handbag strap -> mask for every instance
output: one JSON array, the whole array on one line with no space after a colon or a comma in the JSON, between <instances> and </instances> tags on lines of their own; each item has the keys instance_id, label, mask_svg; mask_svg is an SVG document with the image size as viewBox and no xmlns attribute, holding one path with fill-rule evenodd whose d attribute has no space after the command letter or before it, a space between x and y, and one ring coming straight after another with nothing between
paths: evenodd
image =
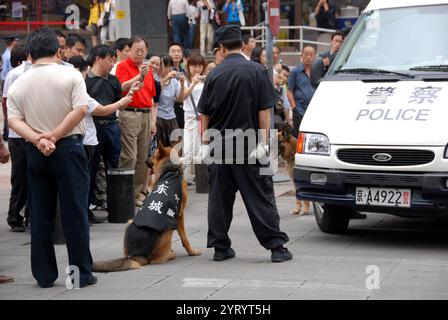
<instances>
[{"instance_id":1,"label":"handbag strap","mask_svg":"<svg viewBox=\"0 0 448 320\"><path fill-rule=\"evenodd\" d=\"M199 115L198 113L196 104L193 97L193 90L190 94L190 99L193 106L193 108L195 112L197 120L199 121ZM189 87L190 85L190 83L187 79L187 83Z\"/></svg>"}]
</instances>

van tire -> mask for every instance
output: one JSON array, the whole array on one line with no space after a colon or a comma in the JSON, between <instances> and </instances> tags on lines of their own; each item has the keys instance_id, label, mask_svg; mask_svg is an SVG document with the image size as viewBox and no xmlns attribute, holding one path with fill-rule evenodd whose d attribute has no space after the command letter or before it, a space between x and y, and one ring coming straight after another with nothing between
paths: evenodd
<instances>
[{"instance_id":1,"label":"van tire","mask_svg":"<svg viewBox=\"0 0 448 320\"><path fill-rule=\"evenodd\" d=\"M313 203L315 218L317 223L319 227L323 232L333 234L338 234L345 233L347 230L350 218L350 214L353 209L349 207L333 205L321 203Z\"/></svg>"}]
</instances>

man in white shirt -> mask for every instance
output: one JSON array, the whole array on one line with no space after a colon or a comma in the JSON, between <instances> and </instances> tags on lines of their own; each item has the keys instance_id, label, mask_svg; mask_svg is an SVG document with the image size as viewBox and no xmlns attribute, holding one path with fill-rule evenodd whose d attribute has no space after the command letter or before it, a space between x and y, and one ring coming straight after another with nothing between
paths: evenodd
<instances>
[{"instance_id":1,"label":"man in white shirt","mask_svg":"<svg viewBox=\"0 0 448 320\"><path fill-rule=\"evenodd\" d=\"M31 269L40 288L51 288L58 277L57 263L52 239L55 219L57 198L59 198L63 228L67 247L69 264L79 269L79 287L95 284L98 280L92 274L92 259L89 247L89 226L87 213L89 180L86 155L82 142L85 131L83 120L86 114L89 98L83 77L78 71L61 65L60 47L55 32L47 28L36 30L28 36L27 43L34 65L9 88L7 105L9 118L9 126L23 138L29 142L27 146L29 197L29 209L31 222Z\"/></svg>"},{"instance_id":2,"label":"man in white shirt","mask_svg":"<svg viewBox=\"0 0 448 320\"><path fill-rule=\"evenodd\" d=\"M251 58L252 52L255 48L256 47L256 43L254 37L249 34L243 34L242 37L243 41L242 54L246 59L246 60L251 61Z\"/></svg>"},{"instance_id":3,"label":"man in white shirt","mask_svg":"<svg viewBox=\"0 0 448 320\"><path fill-rule=\"evenodd\" d=\"M200 51L201 55L205 57L208 54L212 53L212 48L214 36L214 29L210 21L210 14L213 8L213 0L199 0L197 3L197 8L200 15Z\"/></svg>"},{"instance_id":4,"label":"man in white shirt","mask_svg":"<svg viewBox=\"0 0 448 320\"><path fill-rule=\"evenodd\" d=\"M184 48L188 48L189 30L189 25L187 15L189 5L187 0L170 0L168 7L167 14L170 26L172 26L173 30L173 38L174 42L181 44Z\"/></svg>"}]
</instances>

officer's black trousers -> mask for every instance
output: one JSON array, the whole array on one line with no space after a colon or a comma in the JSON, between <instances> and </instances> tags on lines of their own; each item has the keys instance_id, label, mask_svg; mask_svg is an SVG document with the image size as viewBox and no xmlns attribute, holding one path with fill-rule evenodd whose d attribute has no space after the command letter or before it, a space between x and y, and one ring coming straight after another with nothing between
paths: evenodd
<instances>
[{"instance_id":1,"label":"officer's black trousers","mask_svg":"<svg viewBox=\"0 0 448 320\"><path fill-rule=\"evenodd\" d=\"M231 247L231 241L228 234L233 216L233 207L235 200L236 192L239 191L242 197L250 219L252 227L257 238L261 245L268 250L284 244L289 240L288 236L284 233L280 231L279 224L280 218L278 213L276 204L272 178L271 176L260 175L260 167L256 165L223 165L213 164L209 166L209 183L210 187L209 191L208 210L208 241L207 246L221 249L225 249Z\"/></svg>"}]
</instances>

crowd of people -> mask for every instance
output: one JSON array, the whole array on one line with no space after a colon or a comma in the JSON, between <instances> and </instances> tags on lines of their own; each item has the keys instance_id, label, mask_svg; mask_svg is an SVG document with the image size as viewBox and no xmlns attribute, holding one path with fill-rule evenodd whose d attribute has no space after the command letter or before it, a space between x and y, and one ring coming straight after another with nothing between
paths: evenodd
<instances>
[{"instance_id":1,"label":"crowd of people","mask_svg":"<svg viewBox=\"0 0 448 320\"><path fill-rule=\"evenodd\" d=\"M11 194L7 220L12 231L23 232L30 224L32 232L32 264L33 274L41 287L51 286L57 276L51 233L58 197L69 255L70 263L80 267L82 286L95 283L96 279L91 273L91 255L89 249L89 223L105 222L90 210L99 204L96 191L104 185L107 170L119 168L135 170L134 195L136 206L141 206L148 193L148 180L152 177L146 163L158 144L170 146L173 131L183 128L183 148L184 178L192 185L195 179L192 165L201 148L201 120L200 104L206 78L218 65L229 62L216 42L212 45L213 59L208 59L199 53L188 54L181 43L173 42L167 49L166 54L158 55L150 52L150 45L144 37L121 38L107 44L96 45L88 53L86 41L77 34L66 34L58 30L44 28L33 32L23 44L14 36L6 38L7 48L2 60L10 62L3 65L3 108L5 119L4 139L8 141L9 153L2 140L0 146L2 163L11 157ZM330 50L317 59L315 49L309 45L303 49L301 63L292 70L280 60L281 48L273 47L274 76L272 80L277 102L274 109L276 126L290 125L297 137L300 122L322 75L312 75L313 65L317 61L326 69L342 44L342 34L334 33ZM254 38L248 34L241 34L241 47L231 49L232 53L238 52L244 61L251 60L267 73L266 49L257 47Z\"/></svg>"}]
</instances>

